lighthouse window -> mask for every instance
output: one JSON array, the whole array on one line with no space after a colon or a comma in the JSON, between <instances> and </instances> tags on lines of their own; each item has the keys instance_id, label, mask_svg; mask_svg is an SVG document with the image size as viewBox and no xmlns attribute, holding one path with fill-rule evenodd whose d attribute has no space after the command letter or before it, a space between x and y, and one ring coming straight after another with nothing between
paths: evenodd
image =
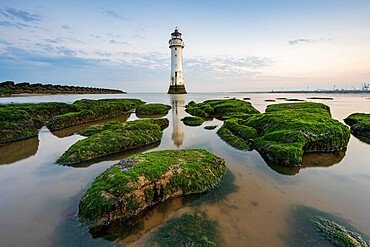
<instances>
[{"instance_id":1,"label":"lighthouse window","mask_svg":"<svg viewBox=\"0 0 370 247\"><path fill-rule=\"evenodd\" d=\"M177 48L174 49L177 50Z\"/></svg>"},{"instance_id":2,"label":"lighthouse window","mask_svg":"<svg viewBox=\"0 0 370 247\"><path fill-rule=\"evenodd\" d=\"M177 57L177 54L175 54L175 57Z\"/></svg>"}]
</instances>

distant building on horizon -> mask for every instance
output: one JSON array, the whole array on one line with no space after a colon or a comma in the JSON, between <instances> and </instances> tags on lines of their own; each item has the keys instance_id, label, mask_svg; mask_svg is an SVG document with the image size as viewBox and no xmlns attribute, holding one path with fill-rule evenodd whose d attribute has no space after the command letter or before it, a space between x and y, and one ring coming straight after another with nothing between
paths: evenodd
<instances>
[{"instance_id":1,"label":"distant building on horizon","mask_svg":"<svg viewBox=\"0 0 370 247\"><path fill-rule=\"evenodd\" d=\"M171 38L169 41L169 47L171 50L171 77L170 86L168 92L168 94L185 94L187 93L185 89L184 83L183 72L183 67L182 50L184 47L184 43L181 37L182 34L179 32L177 26L172 34L171 32Z\"/></svg>"}]
</instances>

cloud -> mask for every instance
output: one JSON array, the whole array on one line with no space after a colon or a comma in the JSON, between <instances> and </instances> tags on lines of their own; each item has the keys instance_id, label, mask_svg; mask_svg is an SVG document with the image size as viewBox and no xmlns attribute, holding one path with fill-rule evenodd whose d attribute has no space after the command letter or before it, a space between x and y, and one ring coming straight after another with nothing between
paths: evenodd
<instances>
[{"instance_id":1,"label":"cloud","mask_svg":"<svg viewBox=\"0 0 370 247\"><path fill-rule=\"evenodd\" d=\"M309 39L295 39L297 40L292 40L287 42L291 45L294 45L300 43L309 43L316 42L315 40Z\"/></svg>"},{"instance_id":2,"label":"cloud","mask_svg":"<svg viewBox=\"0 0 370 247\"><path fill-rule=\"evenodd\" d=\"M130 19L112 10L106 10L104 11L107 16L118 19L122 21L126 21Z\"/></svg>"},{"instance_id":3,"label":"cloud","mask_svg":"<svg viewBox=\"0 0 370 247\"><path fill-rule=\"evenodd\" d=\"M41 18L39 15L35 14L31 14L28 12L21 10L17 10L13 8L7 7L6 10L4 10L0 11L0 13L4 16L9 19L19 19L26 22L37 22L41 20Z\"/></svg>"},{"instance_id":4,"label":"cloud","mask_svg":"<svg viewBox=\"0 0 370 247\"><path fill-rule=\"evenodd\" d=\"M129 46L133 46L131 44L125 41L121 41L111 40L108 42L111 44L124 44Z\"/></svg>"},{"instance_id":5,"label":"cloud","mask_svg":"<svg viewBox=\"0 0 370 247\"><path fill-rule=\"evenodd\" d=\"M67 25L62 25L62 29L63 28L67 30L73 30L71 26Z\"/></svg>"},{"instance_id":6,"label":"cloud","mask_svg":"<svg viewBox=\"0 0 370 247\"><path fill-rule=\"evenodd\" d=\"M15 27L19 29L29 28L31 26L22 23L16 22L2 21L1 23L0 21L0 26L9 27Z\"/></svg>"},{"instance_id":7,"label":"cloud","mask_svg":"<svg viewBox=\"0 0 370 247\"><path fill-rule=\"evenodd\" d=\"M99 39L101 38L101 36L92 34L90 34L91 37Z\"/></svg>"}]
</instances>

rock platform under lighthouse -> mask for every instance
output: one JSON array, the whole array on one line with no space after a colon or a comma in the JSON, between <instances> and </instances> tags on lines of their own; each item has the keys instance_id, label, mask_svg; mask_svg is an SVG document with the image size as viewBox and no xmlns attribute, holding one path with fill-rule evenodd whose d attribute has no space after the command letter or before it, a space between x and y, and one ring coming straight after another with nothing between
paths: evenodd
<instances>
[{"instance_id":1,"label":"rock platform under lighthouse","mask_svg":"<svg viewBox=\"0 0 370 247\"><path fill-rule=\"evenodd\" d=\"M167 93L170 94L187 94L186 90L184 85L170 85L169 89Z\"/></svg>"}]
</instances>

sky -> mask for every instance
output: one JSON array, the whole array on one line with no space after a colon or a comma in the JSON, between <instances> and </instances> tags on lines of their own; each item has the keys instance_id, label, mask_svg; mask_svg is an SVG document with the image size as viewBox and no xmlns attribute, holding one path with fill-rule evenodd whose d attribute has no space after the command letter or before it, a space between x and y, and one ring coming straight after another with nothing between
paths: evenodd
<instances>
[{"instance_id":1,"label":"sky","mask_svg":"<svg viewBox=\"0 0 370 247\"><path fill-rule=\"evenodd\" d=\"M50 1L0 0L0 81L31 82L111 88L116 88L129 92L167 92L170 81L170 50L168 46L170 35L177 25L182 35L185 45L183 52L184 79L187 92L215 92L318 89L348 88L360 88L362 83L370 81L370 0L364 0L299 0L191 1L140 1L56 0Z\"/></svg>"}]
</instances>

